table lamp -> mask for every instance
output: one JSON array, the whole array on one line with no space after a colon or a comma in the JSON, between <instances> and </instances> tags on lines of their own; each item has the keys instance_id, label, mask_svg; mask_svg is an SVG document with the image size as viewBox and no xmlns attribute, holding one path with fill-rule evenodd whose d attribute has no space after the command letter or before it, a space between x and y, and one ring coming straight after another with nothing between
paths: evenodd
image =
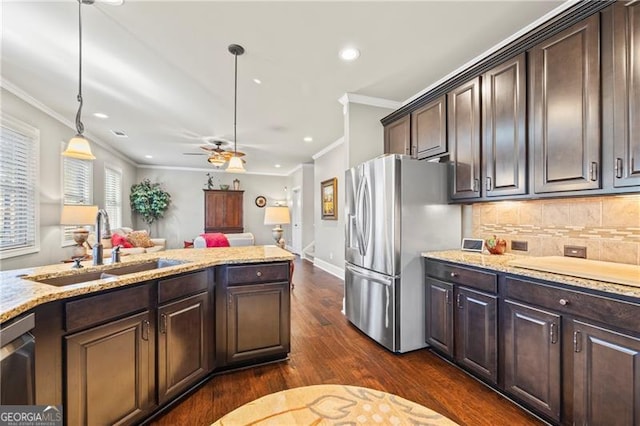
<instances>
[{"instance_id":1,"label":"table lamp","mask_svg":"<svg viewBox=\"0 0 640 426\"><path fill-rule=\"evenodd\" d=\"M76 225L79 227L73 231L73 238L76 244L73 248L72 257L82 257L86 256L86 249L84 245L90 231L82 226L91 225L95 224L98 207L94 205L63 205L60 223L62 225Z\"/></svg>"},{"instance_id":2,"label":"table lamp","mask_svg":"<svg viewBox=\"0 0 640 426\"><path fill-rule=\"evenodd\" d=\"M271 231L277 246L281 248L285 248L285 241L283 237L283 230L281 227L282 224L290 224L290 219L289 208L285 206L277 206L273 207L266 207L265 211L264 224L267 225L277 225Z\"/></svg>"}]
</instances>

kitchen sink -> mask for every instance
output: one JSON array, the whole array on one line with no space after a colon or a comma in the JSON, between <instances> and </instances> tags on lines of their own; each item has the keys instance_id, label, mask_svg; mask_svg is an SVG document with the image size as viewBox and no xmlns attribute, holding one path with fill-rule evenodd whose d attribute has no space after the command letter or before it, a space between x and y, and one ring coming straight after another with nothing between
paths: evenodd
<instances>
[{"instance_id":1,"label":"kitchen sink","mask_svg":"<svg viewBox=\"0 0 640 426\"><path fill-rule=\"evenodd\" d=\"M115 278L121 276L146 271L155 270L187 263L184 261L165 259L159 259L143 263L129 264L124 264L120 266L111 267L104 270L81 272L69 275L57 277L39 279L38 277L25 277L23 278L46 284L56 286L63 286L87 282L97 280Z\"/></svg>"}]
</instances>

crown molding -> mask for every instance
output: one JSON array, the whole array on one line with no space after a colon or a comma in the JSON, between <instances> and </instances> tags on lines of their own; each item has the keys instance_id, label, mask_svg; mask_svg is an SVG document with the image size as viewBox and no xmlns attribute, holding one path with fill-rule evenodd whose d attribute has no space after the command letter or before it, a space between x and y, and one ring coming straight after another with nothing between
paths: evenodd
<instances>
[{"instance_id":1,"label":"crown molding","mask_svg":"<svg viewBox=\"0 0 640 426\"><path fill-rule=\"evenodd\" d=\"M287 176L290 176L299 170L304 168L307 167L313 167L313 164L307 163L300 163L292 169L287 173Z\"/></svg>"},{"instance_id":2,"label":"crown molding","mask_svg":"<svg viewBox=\"0 0 640 426\"><path fill-rule=\"evenodd\" d=\"M162 166L158 165L136 164L136 167L142 169L147 169L170 170L181 171L217 173L226 173L225 169L200 168L179 166ZM236 176L247 175L257 175L268 176L287 177L288 175L284 173L252 172L248 171L244 173L232 173L230 174Z\"/></svg>"},{"instance_id":3,"label":"crown molding","mask_svg":"<svg viewBox=\"0 0 640 426\"><path fill-rule=\"evenodd\" d=\"M352 93L346 93L338 99L338 102L345 106L350 103L360 104L377 107L391 109L395 110L401 107L404 103L381 98L374 97Z\"/></svg>"},{"instance_id":4,"label":"crown molding","mask_svg":"<svg viewBox=\"0 0 640 426\"><path fill-rule=\"evenodd\" d=\"M2 77L0 80L0 86L28 104L46 114L55 120L68 127L75 130L75 123L69 120L53 110L19 87ZM122 160L134 166L137 166L135 162L116 149L112 146L98 138L89 132L85 132L85 134L90 141L94 143L113 154Z\"/></svg>"},{"instance_id":5,"label":"crown molding","mask_svg":"<svg viewBox=\"0 0 640 426\"><path fill-rule=\"evenodd\" d=\"M333 143L323 149L312 156L313 159L316 160L334 149L344 143L344 137L341 137Z\"/></svg>"}]
</instances>

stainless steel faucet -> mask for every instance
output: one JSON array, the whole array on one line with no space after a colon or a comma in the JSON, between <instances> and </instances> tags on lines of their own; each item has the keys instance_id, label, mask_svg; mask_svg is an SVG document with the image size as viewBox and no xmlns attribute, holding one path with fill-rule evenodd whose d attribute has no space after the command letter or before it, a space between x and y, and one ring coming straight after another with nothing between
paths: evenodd
<instances>
[{"instance_id":1,"label":"stainless steel faucet","mask_svg":"<svg viewBox=\"0 0 640 426\"><path fill-rule=\"evenodd\" d=\"M104 209L99 209L96 218L96 235L97 241L94 245L92 250L93 260L93 265L103 265L103 246L101 242L102 238L110 238L111 236L110 225L108 215ZM104 219L105 227L104 233L101 233L101 219Z\"/></svg>"}]
</instances>

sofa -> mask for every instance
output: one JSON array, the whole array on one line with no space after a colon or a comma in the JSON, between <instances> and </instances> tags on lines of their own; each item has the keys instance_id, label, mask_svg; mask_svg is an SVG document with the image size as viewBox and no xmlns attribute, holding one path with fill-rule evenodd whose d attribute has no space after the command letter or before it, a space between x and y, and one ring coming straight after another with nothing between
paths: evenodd
<instances>
[{"instance_id":1,"label":"sofa","mask_svg":"<svg viewBox=\"0 0 640 426\"><path fill-rule=\"evenodd\" d=\"M230 247L245 246L249 246L254 245L255 241L254 236L250 231L245 233L223 234L227 239ZM206 248L207 244L205 239L203 236L199 236L194 239L193 244L193 248Z\"/></svg>"},{"instance_id":2,"label":"sofa","mask_svg":"<svg viewBox=\"0 0 640 426\"><path fill-rule=\"evenodd\" d=\"M148 238L154 245L151 247L139 247L125 248L121 247L120 251L121 255L137 254L157 252L165 250L166 246L166 238ZM102 239L103 249L103 258L110 258L113 247L112 240L114 235L116 234L125 238L134 230L132 228L124 227L116 228L111 230L112 239ZM91 233L86 241L91 247L95 244L96 238L94 233Z\"/></svg>"}]
</instances>

